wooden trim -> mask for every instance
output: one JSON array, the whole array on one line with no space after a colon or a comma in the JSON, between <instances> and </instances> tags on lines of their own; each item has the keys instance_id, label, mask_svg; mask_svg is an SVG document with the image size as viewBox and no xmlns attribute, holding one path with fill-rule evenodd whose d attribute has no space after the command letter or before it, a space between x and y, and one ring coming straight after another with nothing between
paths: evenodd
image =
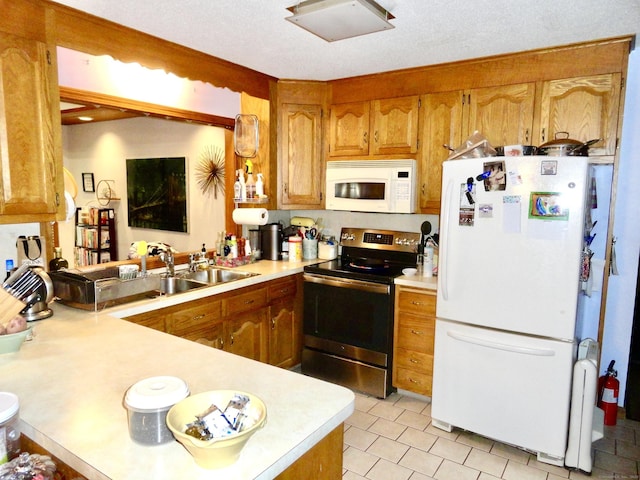
<instances>
[{"instance_id":1,"label":"wooden trim","mask_svg":"<svg viewBox=\"0 0 640 480\"><path fill-rule=\"evenodd\" d=\"M41 0L37 3L45 5L48 10L53 12L55 19L55 44L60 46L95 55L109 55L116 59L127 63L136 62L149 68L169 71L180 77L203 81L222 88L228 88L237 92L247 92L254 96L269 99L270 84L278 79L240 65L140 32L110 21L46 0Z\"/></svg>"},{"instance_id":2,"label":"wooden trim","mask_svg":"<svg viewBox=\"0 0 640 480\"><path fill-rule=\"evenodd\" d=\"M331 89L331 103L333 104L456 90L585 76L624 71L633 37L619 37L598 41L482 58L348 78L329 82Z\"/></svg>"},{"instance_id":3,"label":"wooden trim","mask_svg":"<svg viewBox=\"0 0 640 480\"><path fill-rule=\"evenodd\" d=\"M234 128L235 120L231 118L186 110L119 97L67 87L60 86L60 100L73 103L77 102L85 104L87 103L98 106L114 107L120 109L125 109L132 112L156 118L175 120L181 120L208 125L231 129Z\"/></svg>"}]
</instances>

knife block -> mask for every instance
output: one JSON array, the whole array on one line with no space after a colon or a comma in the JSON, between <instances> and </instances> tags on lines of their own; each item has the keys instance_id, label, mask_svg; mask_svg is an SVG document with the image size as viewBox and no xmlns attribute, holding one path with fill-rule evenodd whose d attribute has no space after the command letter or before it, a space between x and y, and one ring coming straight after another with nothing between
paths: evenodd
<instances>
[{"instance_id":1,"label":"knife block","mask_svg":"<svg viewBox=\"0 0 640 480\"><path fill-rule=\"evenodd\" d=\"M25 306L25 304L8 293L4 289L0 288L0 324L4 324L19 314L19 313Z\"/></svg>"}]
</instances>

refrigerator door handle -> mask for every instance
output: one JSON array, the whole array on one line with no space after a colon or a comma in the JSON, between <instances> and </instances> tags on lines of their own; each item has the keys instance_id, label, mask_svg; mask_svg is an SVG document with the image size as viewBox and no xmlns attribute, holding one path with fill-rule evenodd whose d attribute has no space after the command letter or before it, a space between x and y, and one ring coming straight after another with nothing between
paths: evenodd
<instances>
[{"instance_id":1,"label":"refrigerator door handle","mask_svg":"<svg viewBox=\"0 0 640 480\"><path fill-rule=\"evenodd\" d=\"M521 346L496 342L483 338L463 334L453 331L447 331L447 335L456 340L463 342L510 352L529 355L540 356L555 356L555 351L551 349L546 349L525 347Z\"/></svg>"},{"instance_id":2,"label":"refrigerator door handle","mask_svg":"<svg viewBox=\"0 0 640 480\"><path fill-rule=\"evenodd\" d=\"M444 301L448 300L448 250L447 241L440 241L440 255L439 260L438 275L440 279L440 288L442 292L442 297ZM445 239L449 239L450 218L449 220L454 185L454 181L449 181L447 185L444 197L444 202L442 206L442 210L441 221L442 219L441 231L444 232Z\"/></svg>"}]
</instances>

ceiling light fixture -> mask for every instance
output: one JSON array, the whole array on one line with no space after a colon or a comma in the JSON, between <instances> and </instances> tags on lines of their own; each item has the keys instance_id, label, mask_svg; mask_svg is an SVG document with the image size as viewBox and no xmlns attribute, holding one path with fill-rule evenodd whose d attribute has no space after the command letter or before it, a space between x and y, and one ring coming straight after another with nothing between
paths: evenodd
<instances>
[{"instance_id":1,"label":"ceiling light fixture","mask_svg":"<svg viewBox=\"0 0 640 480\"><path fill-rule=\"evenodd\" d=\"M396 17L372 0L307 0L288 8L294 15L284 19L318 36L329 42L345 39L384 30L392 29L395 27L387 21Z\"/></svg>"},{"instance_id":2,"label":"ceiling light fixture","mask_svg":"<svg viewBox=\"0 0 640 480\"><path fill-rule=\"evenodd\" d=\"M93 120L93 117L87 116L79 116L78 119L79 120L86 122L88 122Z\"/></svg>"}]
</instances>

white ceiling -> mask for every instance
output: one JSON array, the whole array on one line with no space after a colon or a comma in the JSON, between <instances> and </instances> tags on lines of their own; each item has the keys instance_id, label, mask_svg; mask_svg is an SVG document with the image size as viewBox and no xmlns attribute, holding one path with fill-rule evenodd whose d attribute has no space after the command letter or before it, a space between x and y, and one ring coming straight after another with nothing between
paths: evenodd
<instances>
[{"instance_id":1,"label":"white ceiling","mask_svg":"<svg viewBox=\"0 0 640 480\"><path fill-rule=\"evenodd\" d=\"M290 13L287 8L300 2L294 0L57 0L57 2L250 68L278 78L329 80L366 74L566 44L611 37L640 33L640 0L477 0L473 1L449 0L378 0L379 4L393 14L394 29L330 43L284 20Z\"/></svg>"}]
</instances>

